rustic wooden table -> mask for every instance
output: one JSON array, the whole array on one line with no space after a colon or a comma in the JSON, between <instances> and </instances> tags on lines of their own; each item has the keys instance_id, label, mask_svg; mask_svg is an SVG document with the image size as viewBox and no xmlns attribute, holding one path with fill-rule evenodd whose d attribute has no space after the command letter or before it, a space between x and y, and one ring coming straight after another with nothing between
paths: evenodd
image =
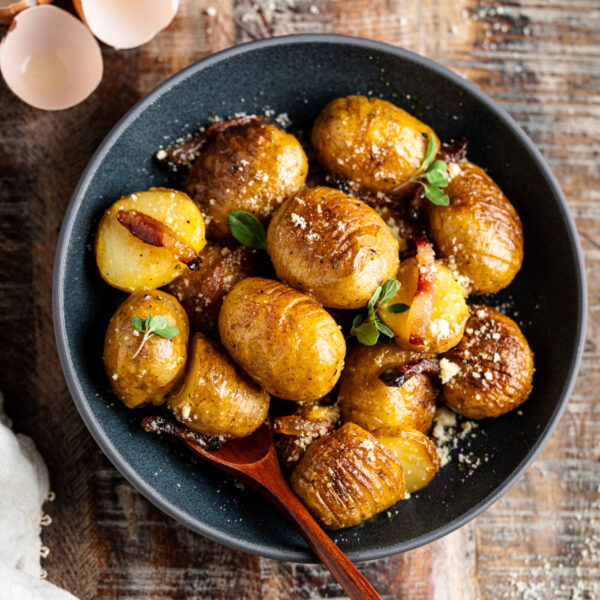
<instances>
[{"instance_id":1,"label":"rustic wooden table","mask_svg":"<svg viewBox=\"0 0 600 600\"><path fill-rule=\"evenodd\" d=\"M6 343L0 347L0 384L17 429L32 436L47 461L56 500L46 507L54 522L42 534L52 553L43 561L49 579L84 599L103 597L125 599L209 598L230 599L338 598L344 595L322 567L281 563L236 552L194 534L161 513L130 487L96 447L72 404L57 360L51 316L51 278L54 250L63 213L79 175L101 139L129 107L168 76L196 60L234 44L261 37L301 32L338 32L382 40L408 48L444 64L481 87L514 116L540 148L561 182L576 220L587 262L590 306L589 323L583 368L567 410L547 448L516 486L490 510L453 535L410 553L366 564L361 568L385 598L420 600L525 599L600 599L600 371L599 367L600 323L600 2L596 0L234 0L183 0L178 16L169 28L139 50L117 51L104 47L105 76L98 90L83 104L64 112L40 112L21 103L0 83L0 220L1 260L0 330Z\"/></svg>"}]
</instances>

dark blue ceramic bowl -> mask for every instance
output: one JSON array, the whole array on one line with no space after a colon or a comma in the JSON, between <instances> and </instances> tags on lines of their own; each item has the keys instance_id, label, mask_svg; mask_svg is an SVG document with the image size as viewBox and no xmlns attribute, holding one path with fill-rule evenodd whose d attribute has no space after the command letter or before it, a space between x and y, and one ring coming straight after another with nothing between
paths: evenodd
<instances>
[{"instance_id":1,"label":"dark blue ceramic bowl","mask_svg":"<svg viewBox=\"0 0 600 600\"><path fill-rule=\"evenodd\" d=\"M333 35L301 35L259 41L229 49L186 68L140 101L113 129L89 163L75 191L65 217L56 254L53 295L56 338L67 383L81 416L100 447L131 484L161 509L195 531L231 547L267 557L304 562L314 560L301 538L272 507L252 491L240 489L221 473L199 463L173 445L141 431L139 413L129 411L111 395L103 373L101 355L105 326L124 295L108 287L99 277L90 247L100 215L117 197L153 186L172 183L152 160L157 148L197 129L215 114L225 118L239 112L263 113L266 109L288 114L295 130L309 131L314 118L332 98L357 93L381 97L399 105L433 127L441 138L468 137L470 159L488 170L515 205L524 223L526 257L520 274L502 297L509 300L536 354L535 388L521 412L481 423L482 434L473 441L472 450L488 456L488 461L467 478L454 462L443 468L426 489L398 505L394 518L379 517L361 526L332 534L333 538L353 560L372 559L408 550L431 541L459 527L495 502L520 476L542 448L563 412L579 366L585 329L586 299L583 263L574 225L559 186L537 149L509 115L473 85L438 64L399 48L371 41Z\"/></svg>"}]
</instances>

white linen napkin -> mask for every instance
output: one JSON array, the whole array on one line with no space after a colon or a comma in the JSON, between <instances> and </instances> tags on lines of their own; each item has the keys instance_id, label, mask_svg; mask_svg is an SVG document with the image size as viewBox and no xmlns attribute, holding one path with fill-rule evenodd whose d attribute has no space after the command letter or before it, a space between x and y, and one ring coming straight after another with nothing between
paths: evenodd
<instances>
[{"instance_id":1,"label":"white linen napkin","mask_svg":"<svg viewBox=\"0 0 600 600\"><path fill-rule=\"evenodd\" d=\"M0 392L0 600L77 600L73 595L40 578L42 571L40 564L41 542L40 535L42 516L42 505L49 494L49 481L47 469L32 440L21 434L16 435L12 432L10 420L6 417L3 407L3 398Z\"/></svg>"}]
</instances>

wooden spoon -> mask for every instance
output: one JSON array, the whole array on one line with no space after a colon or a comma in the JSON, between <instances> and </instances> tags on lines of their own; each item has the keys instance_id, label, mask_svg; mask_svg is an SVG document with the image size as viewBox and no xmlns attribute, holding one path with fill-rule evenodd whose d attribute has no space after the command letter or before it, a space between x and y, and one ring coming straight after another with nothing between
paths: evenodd
<instances>
[{"instance_id":1,"label":"wooden spoon","mask_svg":"<svg viewBox=\"0 0 600 600\"><path fill-rule=\"evenodd\" d=\"M215 451L211 451L189 439L188 431L173 424L168 427L144 427L149 431L161 431L179 436L189 448L202 458L242 481L257 491L274 504L291 522L311 548L352 600L381 600L381 598L363 575L323 530L291 489L281 472L269 423L265 423L252 435L243 439L228 441Z\"/></svg>"}]
</instances>

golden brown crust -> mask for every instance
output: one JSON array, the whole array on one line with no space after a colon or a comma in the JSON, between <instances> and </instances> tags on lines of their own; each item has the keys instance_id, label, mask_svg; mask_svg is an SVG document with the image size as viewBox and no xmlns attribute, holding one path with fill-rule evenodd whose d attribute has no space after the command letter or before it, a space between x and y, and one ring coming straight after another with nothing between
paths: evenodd
<instances>
[{"instance_id":1,"label":"golden brown crust","mask_svg":"<svg viewBox=\"0 0 600 600\"><path fill-rule=\"evenodd\" d=\"M163 403L166 395L176 384L183 375L186 363L189 332L188 318L183 308L173 296L158 290L143 292L134 292L120 306L111 318L105 336L103 356L105 372L113 392L129 409L148 403L159 405ZM144 320L150 315L163 317L180 331L179 335L169 339L154 335L150 336L138 352L144 334L134 330L131 324L133 318L137 316Z\"/></svg>"},{"instance_id":2,"label":"golden brown crust","mask_svg":"<svg viewBox=\"0 0 600 600\"><path fill-rule=\"evenodd\" d=\"M328 187L314 187L306 190L287 200L275 214L268 229L267 238L267 249L279 278L290 285L311 295L324 306L332 308L358 308L365 305L376 288L396 273L398 266L399 246L391 231L375 211L362 202L339 191Z\"/></svg>"},{"instance_id":3,"label":"golden brown crust","mask_svg":"<svg viewBox=\"0 0 600 600\"><path fill-rule=\"evenodd\" d=\"M344 338L335 320L310 297L277 281L255 277L250 277L238 282L225 298L219 316L219 330L222 342L236 362L242 366L250 376L274 396L298 402L304 402L318 399L329 393L337 381L343 367L346 347Z\"/></svg>"},{"instance_id":4,"label":"golden brown crust","mask_svg":"<svg viewBox=\"0 0 600 600\"><path fill-rule=\"evenodd\" d=\"M215 337L218 332L218 316L224 297L238 281L246 277L259 274L264 268L257 252L249 248L239 246L233 250L216 245L211 245L206 247L200 255L201 263L197 270L185 272L166 287L166 291L176 296L188 314L192 331L199 331Z\"/></svg>"},{"instance_id":5,"label":"golden brown crust","mask_svg":"<svg viewBox=\"0 0 600 600\"><path fill-rule=\"evenodd\" d=\"M442 385L442 399L448 407L467 418L476 419L501 416L522 404L530 394L534 369L533 354L525 338L516 323L510 318L487 306L481 305L470 307L471 315L467 323L464 337L458 345L446 353L443 358L458 367L458 372Z\"/></svg>"},{"instance_id":6,"label":"golden brown crust","mask_svg":"<svg viewBox=\"0 0 600 600\"><path fill-rule=\"evenodd\" d=\"M265 224L277 207L287 198L302 189L308 172L307 158L300 144L296 138L272 125L254 122L249 124L231 127L217 133L202 150L190 169L185 188L201 210L205 220L208 237L219 240L232 240L227 220L228 213L233 210L242 210L252 213Z\"/></svg>"},{"instance_id":7,"label":"golden brown crust","mask_svg":"<svg viewBox=\"0 0 600 600\"><path fill-rule=\"evenodd\" d=\"M190 353L185 378L181 387L168 397L168 406L176 418L194 431L210 436L218 436L224 438L241 438L252 434L264 421L267 416L270 400L269 395L245 374L229 357L222 346L197 332L190 341Z\"/></svg>"},{"instance_id":8,"label":"golden brown crust","mask_svg":"<svg viewBox=\"0 0 600 600\"><path fill-rule=\"evenodd\" d=\"M358 344L349 352L344 370L340 381L339 394L340 406L344 420L356 423L370 432L385 427L407 428L412 427L426 433L431 427L435 410L437 393L432 378L428 375L420 374L411 378L400 387L392 387L384 384L378 377L387 369L433 356L403 350L394 343L377 345L370 347Z\"/></svg>"},{"instance_id":9,"label":"golden brown crust","mask_svg":"<svg viewBox=\"0 0 600 600\"><path fill-rule=\"evenodd\" d=\"M331 175L356 182L362 188L375 192L390 192L408 180L423 163L429 134L435 135L432 129L400 108L384 100L362 96L348 96L335 99L326 106L314 122L311 140L318 162Z\"/></svg>"},{"instance_id":10,"label":"golden brown crust","mask_svg":"<svg viewBox=\"0 0 600 600\"><path fill-rule=\"evenodd\" d=\"M441 207L428 203L430 231L439 256L448 258L461 276L469 282L467 291L474 294L494 293L510 284L521 266L523 258L523 233L520 218L509 200L491 178L480 168L464 159L460 164L460 172L452 178L445 191L451 201L448 207Z\"/></svg>"},{"instance_id":11,"label":"golden brown crust","mask_svg":"<svg viewBox=\"0 0 600 600\"><path fill-rule=\"evenodd\" d=\"M335 432L316 441L308 449L292 474L290 481L293 489L320 523L328 529L338 529L353 526L390 507L406 495L403 468L392 452L366 431L354 424L347 423Z\"/></svg>"}]
</instances>

